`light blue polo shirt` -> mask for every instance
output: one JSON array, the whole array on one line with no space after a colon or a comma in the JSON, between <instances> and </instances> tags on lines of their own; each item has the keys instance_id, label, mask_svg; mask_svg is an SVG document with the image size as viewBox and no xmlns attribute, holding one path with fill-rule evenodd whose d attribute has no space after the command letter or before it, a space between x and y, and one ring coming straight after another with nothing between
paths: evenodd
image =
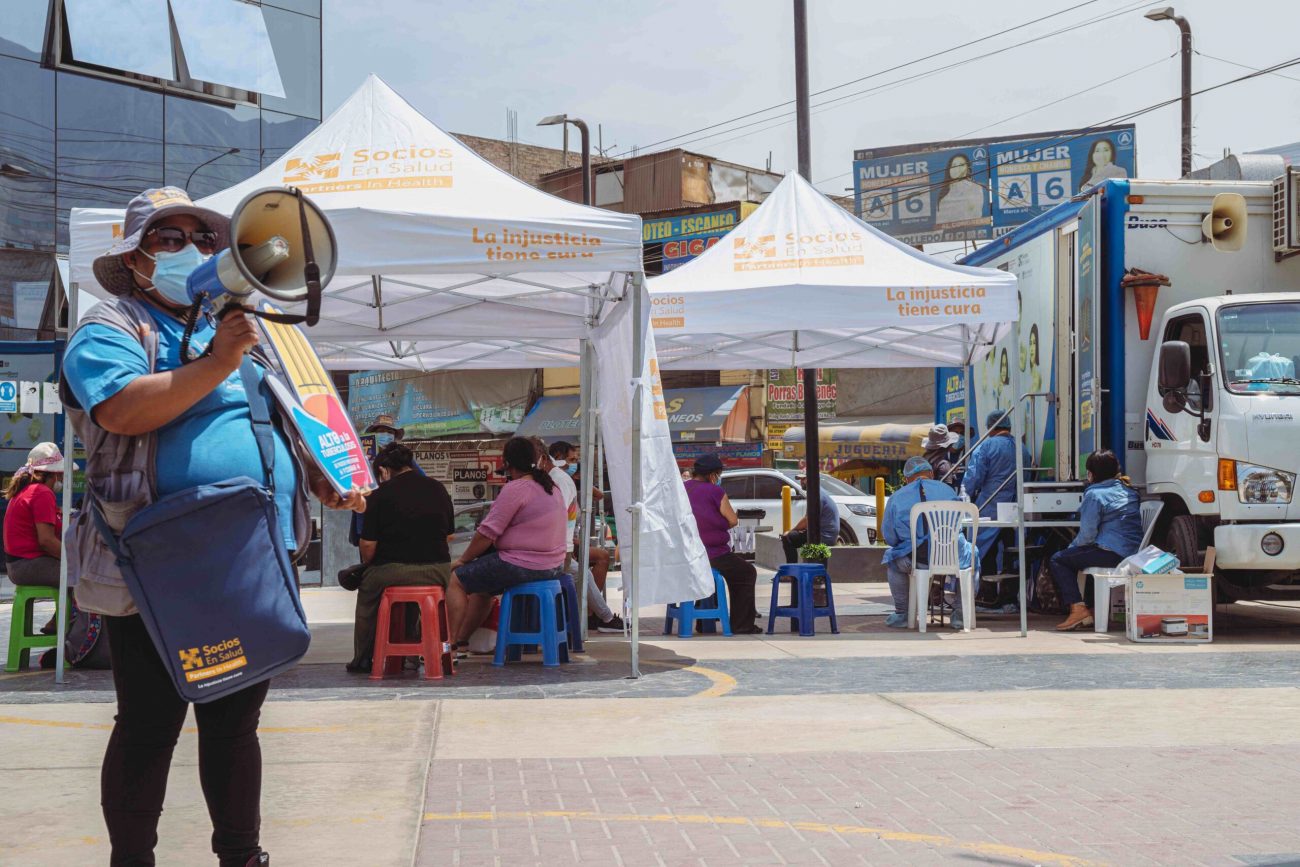
<instances>
[{"instance_id":1,"label":"light blue polo shirt","mask_svg":"<svg viewBox=\"0 0 1300 867\"><path fill-rule=\"evenodd\" d=\"M200 485L211 484L243 475L267 484L251 422L250 408L238 370L177 418L157 431L157 492L160 497ZM144 348L137 340L117 329L103 324L88 324L75 332L65 351L64 369L70 388L83 409L91 411L137 378L150 373ZM291 505L297 485L296 470L284 436L277 427L275 437L275 498L281 531L289 551L296 549ZM156 373L180 368L180 346L185 324L145 304L155 324L159 338ZM191 352L203 352L215 334L215 327L204 318L191 339ZM272 400L267 385L260 387L269 404ZM263 384L265 371L260 365L254 365Z\"/></svg>"}]
</instances>

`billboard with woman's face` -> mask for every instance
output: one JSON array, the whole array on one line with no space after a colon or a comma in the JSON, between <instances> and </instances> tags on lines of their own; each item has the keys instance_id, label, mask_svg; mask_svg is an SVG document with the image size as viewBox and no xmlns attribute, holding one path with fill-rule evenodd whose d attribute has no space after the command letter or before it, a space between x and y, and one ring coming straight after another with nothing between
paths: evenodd
<instances>
[{"instance_id":1,"label":"billboard with woman's face","mask_svg":"<svg viewBox=\"0 0 1300 867\"><path fill-rule=\"evenodd\" d=\"M992 237L992 221L989 209L987 146L974 146L966 148L944 148L857 161L854 168L857 181L857 208L862 219L889 234L912 243L939 241L988 239Z\"/></svg>"},{"instance_id":2,"label":"billboard with woman's face","mask_svg":"<svg viewBox=\"0 0 1300 867\"><path fill-rule=\"evenodd\" d=\"M894 237L911 244L991 239L1068 200L1077 192L1107 179L1135 176L1135 127L1128 125L999 138L943 142L859 150L854 153L855 207L860 218Z\"/></svg>"}]
</instances>

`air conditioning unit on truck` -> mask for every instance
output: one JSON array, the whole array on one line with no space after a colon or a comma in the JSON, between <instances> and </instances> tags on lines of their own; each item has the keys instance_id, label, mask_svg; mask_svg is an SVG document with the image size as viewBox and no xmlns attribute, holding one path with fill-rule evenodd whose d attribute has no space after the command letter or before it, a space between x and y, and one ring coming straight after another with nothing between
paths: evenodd
<instances>
[{"instance_id":1,"label":"air conditioning unit on truck","mask_svg":"<svg viewBox=\"0 0 1300 867\"><path fill-rule=\"evenodd\" d=\"M1206 546L1216 546L1216 583L1223 599L1300 598L1300 501L1294 488L1300 469L1300 259L1288 254L1300 251L1300 173L1273 182L1109 180L978 250L962 263L1007 269L1019 277L1022 302L1020 326L972 370L973 419L1013 403L1017 338L1020 392L1036 394L1025 403L1024 429L1038 486L1080 490L1087 454L1100 447L1114 449L1145 498L1164 501L1152 542L1176 554L1186 571L1201 567ZM941 422L964 414L964 402L949 393L941 403ZM947 370L938 379L950 391L961 384L961 371Z\"/></svg>"}]
</instances>

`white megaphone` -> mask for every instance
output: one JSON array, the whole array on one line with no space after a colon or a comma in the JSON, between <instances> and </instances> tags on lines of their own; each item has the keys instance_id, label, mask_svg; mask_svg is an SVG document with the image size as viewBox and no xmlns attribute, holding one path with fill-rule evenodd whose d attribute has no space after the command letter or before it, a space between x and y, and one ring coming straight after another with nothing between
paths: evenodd
<instances>
[{"instance_id":1,"label":"white megaphone","mask_svg":"<svg viewBox=\"0 0 1300 867\"><path fill-rule=\"evenodd\" d=\"M1247 207L1245 197L1237 193L1220 193L1214 197L1211 210L1204 218L1201 225L1204 237L1219 251L1239 251L1244 245L1247 229Z\"/></svg>"},{"instance_id":2,"label":"white megaphone","mask_svg":"<svg viewBox=\"0 0 1300 867\"><path fill-rule=\"evenodd\" d=\"M307 302L306 316L292 318L314 326L318 318L321 291L333 277L337 264L337 247L331 225L319 207L294 188L272 187L251 192L234 210L230 222L230 247L213 256L190 275L187 285L190 298L211 308L224 298L223 308L242 306L255 290L284 303Z\"/></svg>"}]
</instances>

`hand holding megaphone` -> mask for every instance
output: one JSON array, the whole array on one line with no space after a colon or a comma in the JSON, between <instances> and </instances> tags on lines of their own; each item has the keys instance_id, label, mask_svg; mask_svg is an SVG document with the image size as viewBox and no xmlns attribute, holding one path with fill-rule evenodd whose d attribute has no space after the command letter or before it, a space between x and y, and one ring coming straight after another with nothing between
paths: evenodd
<instances>
[{"instance_id":1,"label":"hand holding megaphone","mask_svg":"<svg viewBox=\"0 0 1300 867\"><path fill-rule=\"evenodd\" d=\"M221 300L220 308L240 307L256 291L288 304L307 302L306 316L290 317L313 326L318 319L321 289L331 281L337 265L337 250L332 228L321 209L296 189L272 187L252 192L234 210L230 223L231 247L212 257L189 276L187 287L191 299L215 308Z\"/></svg>"}]
</instances>

